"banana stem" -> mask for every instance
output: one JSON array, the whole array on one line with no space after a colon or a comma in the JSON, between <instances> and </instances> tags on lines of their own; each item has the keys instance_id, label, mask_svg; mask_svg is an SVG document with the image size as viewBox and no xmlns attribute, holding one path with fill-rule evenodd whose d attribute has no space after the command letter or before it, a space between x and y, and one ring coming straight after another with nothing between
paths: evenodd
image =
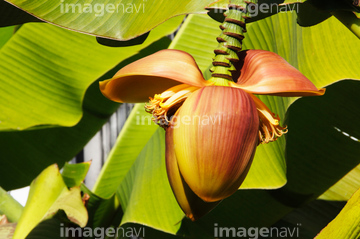
<instances>
[{"instance_id":1,"label":"banana stem","mask_svg":"<svg viewBox=\"0 0 360 239\"><path fill-rule=\"evenodd\" d=\"M236 69L234 63L239 61L237 54L242 48L242 41L244 38L244 34L246 31L246 25L245 21L250 18L248 8L251 7L250 4L257 4L257 0L250 0L246 1L242 0L231 0L228 6L228 10L224 14L225 18L224 23L219 27L222 31L221 35L216 38L219 43L218 47L214 50L215 56L213 60L213 66L210 70L212 73L212 77L208 80L223 85L229 81L233 81L232 74Z\"/></svg>"},{"instance_id":2,"label":"banana stem","mask_svg":"<svg viewBox=\"0 0 360 239\"><path fill-rule=\"evenodd\" d=\"M10 222L17 222L19 219L22 213L23 209L22 205L19 203L10 195L3 189L0 186L0 215L2 214L6 215L6 216Z\"/></svg>"}]
</instances>

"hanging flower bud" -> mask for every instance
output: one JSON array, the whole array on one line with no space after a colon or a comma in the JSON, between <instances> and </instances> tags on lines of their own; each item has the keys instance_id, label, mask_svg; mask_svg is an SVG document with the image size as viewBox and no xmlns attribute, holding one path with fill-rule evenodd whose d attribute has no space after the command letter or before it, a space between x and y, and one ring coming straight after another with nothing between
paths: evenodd
<instances>
[{"instance_id":1,"label":"hanging flower bud","mask_svg":"<svg viewBox=\"0 0 360 239\"><path fill-rule=\"evenodd\" d=\"M306 77L275 53L261 50L250 50L237 53L239 60L232 70L236 70L232 76L232 81L221 78L214 77L208 81L205 81L194 59L187 53L176 50L163 50L133 63L123 68L111 79L100 83L100 89L105 96L117 102L142 102L149 96L151 101L146 106L146 110L154 115L154 121L166 130L166 165L169 181L175 196L181 208L190 219L195 220L205 214L213 208L223 199L234 193L244 180L249 169L258 144L272 142L287 132L287 128L280 125L280 119L258 98L252 94L266 94L280 96L314 96L324 94L325 90L316 88Z\"/></svg>"},{"instance_id":2,"label":"hanging flower bud","mask_svg":"<svg viewBox=\"0 0 360 239\"><path fill-rule=\"evenodd\" d=\"M240 89L222 86L211 86L202 88L191 95L184 103L181 107L175 124L169 125L174 128L174 141L175 153L181 174L191 189L203 200L209 202L218 201L231 195L237 190L244 179L249 169L258 142L259 122L259 118L255 104L250 95Z\"/></svg>"}]
</instances>

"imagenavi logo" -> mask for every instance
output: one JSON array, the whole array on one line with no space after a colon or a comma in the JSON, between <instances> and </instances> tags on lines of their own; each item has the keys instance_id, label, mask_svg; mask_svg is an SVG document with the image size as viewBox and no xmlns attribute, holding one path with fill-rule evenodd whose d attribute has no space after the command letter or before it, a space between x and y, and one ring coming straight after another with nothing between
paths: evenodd
<instances>
[{"instance_id":1,"label":"imagenavi logo","mask_svg":"<svg viewBox=\"0 0 360 239\"><path fill-rule=\"evenodd\" d=\"M214 223L214 238L239 238L254 239L258 239L259 237L264 238L299 238L299 228L301 225L299 222L296 227L290 228L292 227L251 227L247 228L243 227L223 227L218 225L218 223Z\"/></svg>"}]
</instances>

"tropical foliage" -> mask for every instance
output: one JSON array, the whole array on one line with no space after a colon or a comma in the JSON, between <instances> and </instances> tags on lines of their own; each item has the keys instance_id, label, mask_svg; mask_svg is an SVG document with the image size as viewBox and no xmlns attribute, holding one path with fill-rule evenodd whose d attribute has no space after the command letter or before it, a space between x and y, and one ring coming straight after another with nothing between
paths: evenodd
<instances>
[{"instance_id":1,"label":"tropical foliage","mask_svg":"<svg viewBox=\"0 0 360 239\"><path fill-rule=\"evenodd\" d=\"M318 88L327 88L323 96L297 98L260 95L260 99L288 126L288 133L271 144L258 146L249 173L239 190L206 215L194 222L185 217L174 196L166 174L165 155L165 131L150 121L151 115L145 112L143 103L136 104L122 130L93 188L89 190L82 182L91 163L72 165L66 163L76 155L106 122L120 105L105 98L100 91L98 82L110 79L121 68L139 59L164 49L182 50L193 56L205 79L210 79L209 70L220 33L219 24L224 21L223 11L230 1L174 1L110 0L106 4L101 1L27 1L10 0L0 2L0 149L1 155L0 180L0 217L0 238L62 238L65 228L83 228L83 237L95 237L95 228L112 228L121 232L124 238L134 236L149 238L215 238L221 227L237 228L288 228L299 233L298 238L313 238L319 233L318 238L358 238L359 196L355 191L360 187L359 156L360 131L357 122L360 115L358 93L360 89L358 64L360 31L359 6L351 0L331 1L310 0L301 1L267 1L260 3L247 21L243 49L265 50L278 54L309 79ZM24 208L5 192L29 185L31 186L28 202ZM166 36L177 30L176 36L172 41ZM266 4L268 10L261 11L261 4ZM110 229L107 238L115 238ZM320 233L331 220L333 221Z\"/></svg>"}]
</instances>

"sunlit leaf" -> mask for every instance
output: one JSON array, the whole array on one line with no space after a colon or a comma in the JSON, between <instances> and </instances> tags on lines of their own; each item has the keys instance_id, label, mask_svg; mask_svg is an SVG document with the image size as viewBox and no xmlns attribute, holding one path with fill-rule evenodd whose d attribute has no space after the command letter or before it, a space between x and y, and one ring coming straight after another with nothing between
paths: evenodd
<instances>
[{"instance_id":1,"label":"sunlit leaf","mask_svg":"<svg viewBox=\"0 0 360 239\"><path fill-rule=\"evenodd\" d=\"M86 1L80 1L66 0L62 1L54 0L49 1L45 0L33 1L11 0L6 0L9 2L37 17L48 22L70 29L98 36L123 40L128 40L143 34L172 17L184 14L193 13L205 13L205 7L215 0L202 0L204 1L190 0L174 1L170 3L165 0L121 0L113 0L105 2L98 0Z\"/></svg>"},{"instance_id":2,"label":"sunlit leaf","mask_svg":"<svg viewBox=\"0 0 360 239\"><path fill-rule=\"evenodd\" d=\"M0 215L5 215L8 221L13 222L17 222L19 219L23 211L23 206L18 202L9 194L2 188L0 186Z\"/></svg>"},{"instance_id":3,"label":"sunlit leaf","mask_svg":"<svg viewBox=\"0 0 360 239\"><path fill-rule=\"evenodd\" d=\"M48 124L66 126L72 126L78 123L82 116L82 100L89 85L123 60L133 55L137 52L163 36L174 31L181 21L181 17L171 19L153 31L143 45L134 46L127 49L123 48L110 48L97 44L94 37L70 31L44 23L33 23L22 26L0 51L0 100L8 103L0 105L0 130L11 129L19 130L38 125L44 125Z\"/></svg>"},{"instance_id":4,"label":"sunlit leaf","mask_svg":"<svg viewBox=\"0 0 360 239\"><path fill-rule=\"evenodd\" d=\"M314 237L317 239L336 239L340 238L355 239L359 238L360 234L360 230L359 226L360 220L360 210L359 206L360 200L360 190L358 190L350 199L345 206L338 216L323 229L318 236Z\"/></svg>"},{"instance_id":5,"label":"sunlit leaf","mask_svg":"<svg viewBox=\"0 0 360 239\"><path fill-rule=\"evenodd\" d=\"M105 163L97 181L92 191L100 196L104 197L108 197L115 193L119 185L125 177L141 151L154 133L159 127L153 123L151 119L151 115L145 112L144 108L144 104L136 104L122 129L121 133L119 135L116 143L109 155L107 160Z\"/></svg>"},{"instance_id":6,"label":"sunlit leaf","mask_svg":"<svg viewBox=\"0 0 360 239\"><path fill-rule=\"evenodd\" d=\"M20 239L25 238L32 229L42 220L52 217L59 209L64 210L69 220L81 226L85 226L88 219L88 214L82 202L79 187L74 187L69 190L66 186L58 169L57 165L51 165L42 172L32 183L30 187L29 197L23 212L14 233L14 239Z\"/></svg>"},{"instance_id":7,"label":"sunlit leaf","mask_svg":"<svg viewBox=\"0 0 360 239\"><path fill-rule=\"evenodd\" d=\"M165 167L165 131L159 128L148 142L139 155L117 190L117 194L124 212L122 223L137 223L151 226L162 230L169 233L175 233L180 227L180 222L183 217L183 213L178 206L174 197L167 178Z\"/></svg>"},{"instance_id":8,"label":"sunlit leaf","mask_svg":"<svg viewBox=\"0 0 360 239\"><path fill-rule=\"evenodd\" d=\"M10 160L0 160L0 175L0 185L6 190L11 190L29 185L33 178L49 165L56 163L61 167L66 162L72 159L98 131L117 108L119 104L110 101L101 94L98 81L95 81L87 90L83 102L83 109L84 113L80 121L76 126L70 127L42 128L44 129L20 131L4 132L0 132L0 149L3 158L12 159ZM171 41L166 37L137 52L134 48L133 56L123 61L116 67L105 74L98 80L104 80L112 77L118 69L130 62L167 47Z\"/></svg>"}]
</instances>

